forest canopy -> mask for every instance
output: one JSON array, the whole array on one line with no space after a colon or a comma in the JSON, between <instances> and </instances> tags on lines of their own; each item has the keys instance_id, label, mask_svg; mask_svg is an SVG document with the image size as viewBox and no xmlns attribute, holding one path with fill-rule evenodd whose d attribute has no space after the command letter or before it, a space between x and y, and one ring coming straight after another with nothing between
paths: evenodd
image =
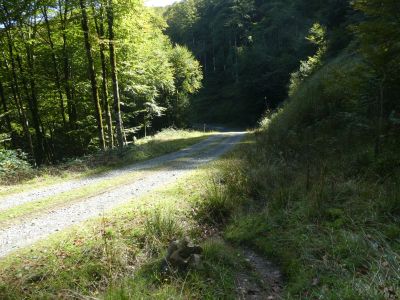
<instances>
[{"instance_id":1,"label":"forest canopy","mask_svg":"<svg viewBox=\"0 0 400 300\"><path fill-rule=\"evenodd\" d=\"M14 2L2 1L0 12L0 142L3 149L20 149L38 164L59 161L65 158L83 155L98 150L124 146L137 136L169 126L186 127L194 123L220 123L235 125L255 125L266 111L272 111L280 107L288 97L293 96L303 83L325 65L339 57L347 57L369 76L371 103L380 99L381 118L397 118L394 97L397 91L399 55L399 3L394 0L331 0L327 1L283 0L260 1L254 0L184 0L162 9L146 8L140 0L43 0Z\"/></svg>"},{"instance_id":2,"label":"forest canopy","mask_svg":"<svg viewBox=\"0 0 400 300\"><path fill-rule=\"evenodd\" d=\"M300 62L314 56L314 70L324 57L333 57L346 48L351 40L351 34L348 27L355 21L357 14L348 0L311 1L298 0L292 1L277 0L269 1L238 0L184 0L169 7L164 14L168 25L167 32L173 41L185 45L190 48L202 64L205 76L204 88L199 97L195 97L193 104L197 116L218 122L228 122L233 119L245 124L255 123L266 109L274 109L287 98L291 75L298 70ZM311 35L315 34L316 24L326 32L325 40L313 40ZM214 108L211 112L207 109L211 104ZM311 66L301 63L303 69ZM323 51L320 43L326 43Z\"/></svg>"},{"instance_id":3,"label":"forest canopy","mask_svg":"<svg viewBox=\"0 0 400 300\"><path fill-rule=\"evenodd\" d=\"M1 102L0 119L0 144L7 149L21 149L39 164L58 161L64 158L82 155L97 149L121 147L133 139L134 135L143 134L157 121L156 128L186 124L187 97L201 87L202 74L199 64L185 47L173 45L164 33L166 22L154 11L143 6L142 2L133 0L126 1L108 0L56 0L16 1L2 1L0 12L0 98Z\"/></svg>"}]
</instances>

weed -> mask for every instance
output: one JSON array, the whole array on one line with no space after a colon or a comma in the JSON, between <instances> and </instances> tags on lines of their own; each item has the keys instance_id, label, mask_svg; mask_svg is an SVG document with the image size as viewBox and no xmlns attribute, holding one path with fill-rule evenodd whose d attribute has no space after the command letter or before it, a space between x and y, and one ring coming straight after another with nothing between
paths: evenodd
<instances>
[{"instance_id":1,"label":"weed","mask_svg":"<svg viewBox=\"0 0 400 300\"><path fill-rule=\"evenodd\" d=\"M151 254L159 254L166 246L170 242L183 236L183 230L178 223L177 217L175 212L169 207L164 206L160 206L153 209L149 212L146 218L144 225L144 233L146 240L146 244Z\"/></svg>"}]
</instances>

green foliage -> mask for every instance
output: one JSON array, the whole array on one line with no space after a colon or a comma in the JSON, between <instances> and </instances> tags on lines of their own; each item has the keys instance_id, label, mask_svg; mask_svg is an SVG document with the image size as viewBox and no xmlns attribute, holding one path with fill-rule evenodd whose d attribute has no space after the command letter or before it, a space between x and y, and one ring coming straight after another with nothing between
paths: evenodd
<instances>
[{"instance_id":1,"label":"green foliage","mask_svg":"<svg viewBox=\"0 0 400 300\"><path fill-rule=\"evenodd\" d=\"M318 68L322 66L323 62L323 57L327 50L326 32L326 28L322 26L318 23L315 23L310 30L309 35L306 39L318 47L318 49L315 55L308 57L307 61L300 61L300 65L299 70L291 74L289 89L289 96L292 96L296 91L300 85L304 80L315 72Z\"/></svg>"},{"instance_id":2,"label":"green foliage","mask_svg":"<svg viewBox=\"0 0 400 300\"><path fill-rule=\"evenodd\" d=\"M224 185L214 180L206 189L206 194L204 197L203 201L199 203L197 209L196 214L199 221L213 224L214 225L219 225L227 221L230 216L233 207L235 203L231 198L228 193Z\"/></svg>"},{"instance_id":3,"label":"green foliage","mask_svg":"<svg viewBox=\"0 0 400 300\"><path fill-rule=\"evenodd\" d=\"M244 263L241 255L219 239L209 239L205 241L197 235L205 229L197 223L191 212L198 199L202 190L202 183L199 179L207 179L207 170L197 170L194 174L180 181L175 185L166 187L138 199L99 218L58 233L49 240L43 241L30 248L9 256L0 262L0 299L43 299L79 297L95 297L105 299L169 299L173 297L177 299L235 299L235 273L244 271ZM162 273L160 266L165 252L171 239L183 236L196 236L196 241L204 250L202 256L203 267L170 274Z\"/></svg>"},{"instance_id":4,"label":"green foliage","mask_svg":"<svg viewBox=\"0 0 400 300\"><path fill-rule=\"evenodd\" d=\"M247 201L230 212L234 217L225 230L225 237L234 243L251 245L281 265L287 279L283 297L290 299L312 299L316 297L331 299L360 299L397 298L400 294L398 276L400 242L397 235L399 231L399 187L400 157L394 145L398 145L400 138L394 131L389 119L385 119L382 148L379 154L375 154L375 129L378 117L375 112L376 102L374 98L376 74L373 68L364 62L363 57L345 54L322 67L304 81L285 105L275 113L267 115L262 128L256 131L254 136L255 144L244 145L234 157L245 157L234 166L227 168L223 174L229 174L226 189L229 195L232 191ZM388 94L385 105L391 105L395 99Z\"/></svg>"},{"instance_id":5,"label":"green foliage","mask_svg":"<svg viewBox=\"0 0 400 300\"><path fill-rule=\"evenodd\" d=\"M177 216L170 207L158 207L152 209L146 219L144 226L144 233L146 237L146 242L147 246L151 252L159 254L164 250L166 244L175 239L181 238L183 235L183 231L179 224L179 219L178 221Z\"/></svg>"},{"instance_id":6,"label":"green foliage","mask_svg":"<svg viewBox=\"0 0 400 300\"><path fill-rule=\"evenodd\" d=\"M188 115L189 101L189 97L199 91L202 86L203 75L199 63L187 48L180 46L175 46L171 51L169 60L173 67L174 73L174 83L176 88L175 93L167 100L168 112L167 118L176 126L182 126L187 125L188 121L187 119Z\"/></svg>"},{"instance_id":7,"label":"green foliage","mask_svg":"<svg viewBox=\"0 0 400 300\"><path fill-rule=\"evenodd\" d=\"M17 4L5 1L0 14L0 49L4 55L0 60L0 121L0 136L8 150L21 148L39 163L58 161L95 152L99 149L98 127L102 127L92 97L92 85L88 79L88 62L81 24L82 12L79 1L51 0ZM100 116L104 118L104 131L113 134L115 125L113 106L113 81L111 77L110 45L114 46L116 54L117 72L123 123L128 140L145 135L145 130L151 127L153 133L165 127L186 125L188 96L197 92L201 85L202 76L198 63L186 48L173 45L163 31L167 25L161 16L153 10L145 7L142 2L134 0L125 1L83 0L88 19L90 51L94 61L94 71L101 103L99 103ZM114 39L109 43L110 34L105 9L112 2ZM112 149L110 134L105 140Z\"/></svg>"},{"instance_id":8,"label":"green foliage","mask_svg":"<svg viewBox=\"0 0 400 300\"><path fill-rule=\"evenodd\" d=\"M137 139L135 143L129 145L122 150L116 149L105 151L101 151L78 158L65 160L61 163L53 166L43 166L33 170L28 162L22 162L29 168L21 172L27 172L25 177L22 173L17 177L7 176L13 171L9 170L5 171L1 176L5 184L9 183L15 185L12 189L17 190L20 188L28 188L32 185L45 185L64 178L86 176L106 171L112 168L120 167L156 157L182 149L200 141L208 137L208 135L202 132L185 130L179 130L171 128L167 128L150 137ZM36 180L25 182L33 176L34 176ZM8 150L0 150L7 152ZM9 150L13 153L17 152Z\"/></svg>"},{"instance_id":9,"label":"green foliage","mask_svg":"<svg viewBox=\"0 0 400 300\"><path fill-rule=\"evenodd\" d=\"M380 72L386 72L385 68L395 68L399 63L399 54L400 47L398 43L398 36L400 33L399 24L400 26L399 15L399 3L395 0L373 0L369 1L363 0L356 0L354 3L354 7L365 14L365 19L354 27L357 36L361 43L360 51L364 54L367 60Z\"/></svg>"},{"instance_id":10,"label":"green foliage","mask_svg":"<svg viewBox=\"0 0 400 300\"><path fill-rule=\"evenodd\" d=\"M22 152L13 150L8 150L0 149L0 180L7 183L11 183L25 179L31 177L33 173L32 166L28 163L26 154Z\"/></svg>"},{"instance_id":11,"label":"green foliage","mask_svg":"<svg viewBox=\"0 0 400 300\"><path fill-rule=\"evenodd\" d=\"M164 12L168 27L166 31L173 41L187 46L202 64L204 73L204 89L191 102L192 118L198 122L215 122L255 124L266 108L275 109L287 96L287 88L290 82L290 74L299 69L299 61L306 61L308 57L312 57L308 63L301 63L301 68L308 74L312 73L311 69L316 69L329 43L328 57L332 57L348 45L350 39L346 27L350 21L346 18L350 8L347 1L335 1L313 2L301 0L291 1L258 1L248 0L232 1L189 0L175 3ZM305 39L312 24L322 24L314 28L309 38L313 46Z\"/></svg>"}]
</instances>

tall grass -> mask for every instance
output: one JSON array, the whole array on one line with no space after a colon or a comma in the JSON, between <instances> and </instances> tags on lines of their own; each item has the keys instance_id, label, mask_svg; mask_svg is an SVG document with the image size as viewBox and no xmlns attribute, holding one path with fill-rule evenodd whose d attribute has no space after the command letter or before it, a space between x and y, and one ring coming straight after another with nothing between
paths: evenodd
<instances>
[{"instance_id":1,"label":"tall grass","mask_svg":"<svg viewBox=\"0 0 400 300\"><path fill-rule=\"evenodd\" d=\"M225 230L225 237L233 243L252 245L279 263L288 279L283 297L297 299L395 299L400 297L399 257L400 249L400 199L399 178L400 154L392 145L400 143L400 137L388 120L385 126L385 136L382 140L382 151L376 153L376 127L377 117L373 73L355 57L344 56L330 63L306 81L281 109L264 119L252 138L255 143L242 146L234 156L241 159L225 167L222 175L225 179L225 195L219 195L217 199L225 199L226 195L234 194L243 201L229 208L230 221ZM214 189L210 188L209 207L215 202Z\"/></svg>"},{"instance_id":2,"label":"tall grass","mask_svg":"<svg viewBox=\"0 0 400 300\"><path fill-rule=\"evenodd\" d=\"M144 234L146 241L146 245L149 251L153 254L160 254L166 247L171 241L181 238L184 234L184 230L179 223L179 218L174 210L170 207L164 205L151 210L148 215L145 221L144 228Z\"/></svg>"}]
</instances>

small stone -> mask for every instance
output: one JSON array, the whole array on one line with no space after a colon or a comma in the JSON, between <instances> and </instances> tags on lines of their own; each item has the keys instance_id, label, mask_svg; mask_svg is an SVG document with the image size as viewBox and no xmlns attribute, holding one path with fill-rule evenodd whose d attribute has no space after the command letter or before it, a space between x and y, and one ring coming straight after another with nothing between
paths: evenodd
<instances>
[{"instance_id":1,"label":"small stone","mask_svg":"<svg viewBox=\"0 0 400 300\"><path fill-rule=\"evenodd\" d=\"M314 278L312 281L312 286L317 286L320 282L319 278Z\"/></svg>"},{"instance_id":2,"label":"small stone","mask_svg":"<svg viewBox=\"0 0 400 300\"><path fill-rule=\"evenodd\" d=\"M170 267L177 268L188 268L186 267L201 268L202 266L201 257L200 255L203 251L201 247L194 245L190 242L189 238L185 238L181 240L176 240L171 242L168 248L167 253L162 266L162 271L168 271Z\"/></svg>"}]
</instances>

